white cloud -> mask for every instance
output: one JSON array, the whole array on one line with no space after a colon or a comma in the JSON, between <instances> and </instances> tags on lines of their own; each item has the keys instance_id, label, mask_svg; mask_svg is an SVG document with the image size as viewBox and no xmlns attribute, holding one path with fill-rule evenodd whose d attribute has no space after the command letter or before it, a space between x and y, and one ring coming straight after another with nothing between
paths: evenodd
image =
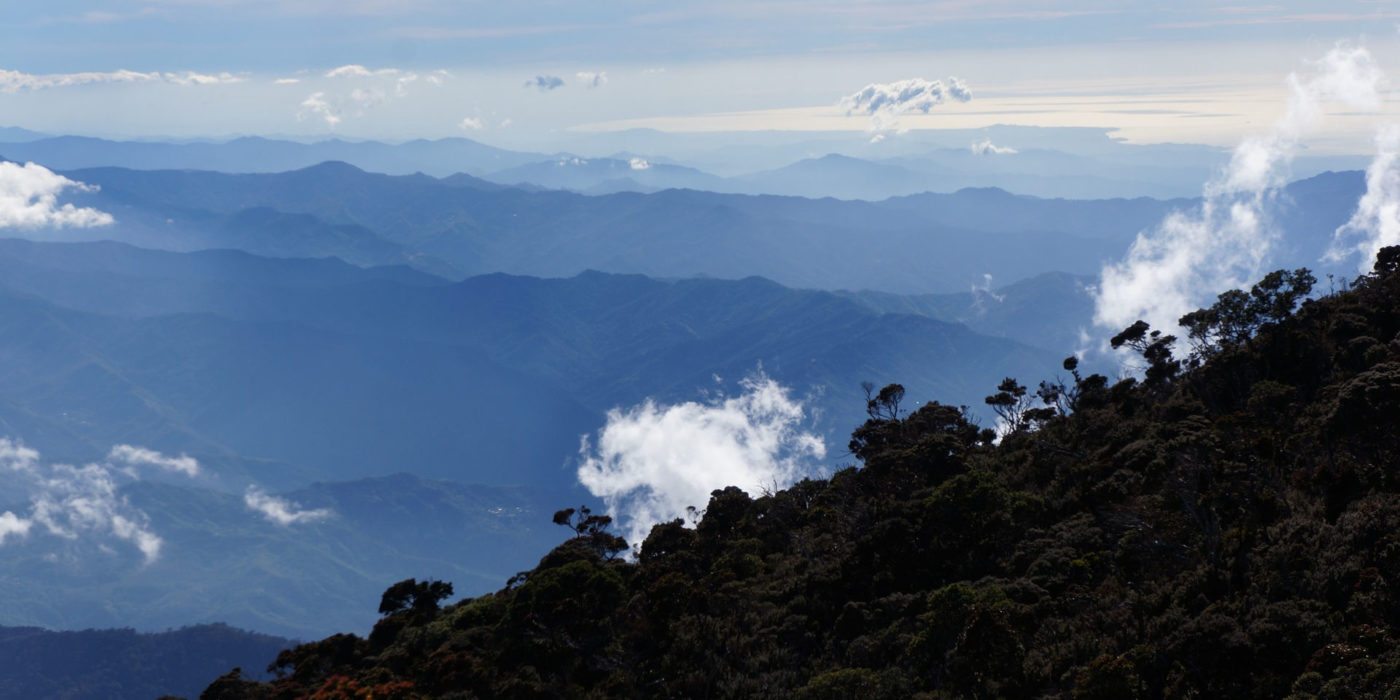
<instances>
[{"instance_id":1,"label":"white cloud","mask_svg":"<svg viewBox=\"0 0 1400 700\"><path fill-rule=\"evenodd\" d=\"M478 131L484 129L485 126L481 118L474 117L466 117L459 122L458 127L465 131Z\"/></svg>"},{"instance_id":2,"label":"white cloud","mask_svg":"<svg viewBox=\"0 0 1400 700\"><path fill-rule=\"evenodd\" d=\"M114 446L104 461L77 466L59 463L45 464L38 452L8 438L0 438L0 461L10 470L5 476L6 490L29 500L29 511L24 516L8 510L0 514L0 546L10 537L26 537L37 528L51 535L68 540L110 537L127 542L138 550L147 564L159 558L164 541L151 529L147 514L135 507L119 492L122 484L140 480L139 467L152 467L193 476L198 473L197 462L185 456L172 458L142 447L123 445Z\"/></svg>"},{"instance_id":3,"label":"white cloud","mask_svg":"<svg viewBox=\"0 0 1400 700\"><path fill-rule=\"evenodd\" d=\"M0 69L0 92L11 93L98 84L123 83L165 83L183 86L217 85L243 82L245 78L226 72L207 74L189 71L177 72L141 72L126 70L103 72L86 72L59 74L33 74L10 70Z\"/></svg>"},{"instance_id":4,"label":"white cloud","mask_svg":"<svg viewBox=\"0 0 1400 700\"><path fill-rule=\"evenodd\" d=\"M529 88L533 87L543 92L550 91L563 87L565 83L563 79L557 76L549 75L538 75L524 82L524 87Z\"/></svg>"},{"instance_id":5,"label":"white cloud","mask_svg":"<svg viewBox=\"0 0 1400 700\"><path fill-rule=\"evenodd\" d=\"M742 382L743 394L709 401L664 405L648 400L627 410L612 409L594 444L584 437L578 479L591 493L603 499L633 545L640 545L653 524L684 516L688 507L705 508L712 491L733 485L755 495L763 490L785 487L810 471L810 461L825 457L825 446L820 436L802 430L803 406L775 381L759 373Z\"/></svg>"},{"instance_id":6,"label":"white cloud","mask_svg":"<svg viewBox=\"0 0 1400 700\"><path fill-rule=\"evenodd\" d=\"M947 82L916 78L881 84L873 83L859 91L841 99L840 104L845 110L847 115L861 114L870 116L870 131L879 132L899 130L898 116L914 113L927 114L934 108L949 100L964 102L972 100L972 91L957 77L950 77Z\"/></svg>"},{"instance_id":7,"label":"white cloud","mask_svg":"<svg viewBox=\"0 0 1400 700\"><path fill-rule=\"evenodd\" d=\"M640 171L650 169L652 166L650 162L640 157L632 157L629 161L629 169Z\"/></svg>"},{"instance_id":8,"label":"white cloud","mask_svg":"<svg viewBox=\"0 0 1400 700\"><path fill-rule=\"evenodd\" d=\"M576 73L576 78L586 87L591 89L601 87L608 83L608 77L606 72L597 72L583 71Z\"/></svg>"},{"instance_id":9,"label":"white cloud","mask_svg":"<svg viewBox=\"0 0 1400 700\"><path fill-rule=\"evenodd\" d=\"M329 127L334 128L340 124L343 120L339 109L330 103L325 92L315 92L307 97L301 104L297 117L298 121L308 118L318 118L325 122Z\"/></svg>"},{"instance_id":10,"label":"white cloud","mask_svg":"<svg viewBox=\"0 0 1400 700\"><path fill-rule=\"evenodd\" d=\"M975 142L970 145L970 151L975 155L983 156L986 155L1011 155L1019 153L1017 149L1010 147L1004 147L995 145L990 139L985 139L979 142Z\"/></svg>"},{"instance_id":11,"label":"white cloud","mask_svg":"<svg viewBox=\"0 0 1400 700\"><path fill-rule=\"evenodd\" d=\"M9 511L5 511L4 513L0 513L0 545L4 544L7 538L14 537L23 538L27 536L33 524L31 520L21 518Z\"/></svg>"},{"instance_id":12,"label":"white cloud","mask_svg":"<svg viewBox=\"0 0 1400 700\"><path fill-rule=\"evenodd\" d=\"M113 446L108 455L108 460L128 465L132 467L145 466L151 466L164 470L183 474L193 477L200 475L200 467L197 460L184 454L177 457L169 457L159 452L142 447L124 444Z\"/></svg>"},{"instance_id":13,"label":"white cloud","mask_svg":"<svg viewBox=\"0 0 1400 700\"><path fill-rule=\"evenodd\" d=\"M1325 103L1340 102L1353 108L1373 110L1379 105L1378 87L1383 75L1369 53L1360 47L1338 46L1316 63L1310 76L1289 75L1290 96L1285 113L1268 132L1244 140L1237 146L1225 171L1205 186L1203 203L1195 210L1171 213L1153 230L1140 233L1123 262L1104 267L1096 301L1095 323L1115 331L1141 319L1166 332L1175 332L1180 316L1199 307L1226 289L1243 287L1259 278L1277 234L1268 220L1268 208L1278 188L1287 182L1288 169L1303 137L1318 125Z\"/></svg>"},{"instance_id":14,"label":"white cloud","mask_svg":"<svg viewBox=\"0 0 1400 700\"><path fill-rule=\"evenodd\" d=\"M292 85L299 84L302 80L298 78L279 78L274 80L274 84L279 85Z\"/></svg>"},{"instance_id":15,"label":"white cloud","mask_svg":"<svg viewBox=\"0 0 1400 700\"><path fill-rule=\"evenodd\" d=\"M394 68L387 68L372 70L357 64L349 64L329 70L323 75L327 78L353 78L376 77L389 77L401 75L401 71Z\"/></svg>"},{"instance_id":16,"label":"white cloud","mask_svg":"<svg viewBox=\"0 0 1400 700\"><path fill-rule=\"evenodd\" d=\"M85 192L97 191L97 187L74 181L34 163L19 164L11 162L0 162L0 229L9 227L26 229L52 227L57 228L69 227L82 228L109 225L115 221L111 215L93 208L75 207L69 202L58 206L57 197L66 190Z\"/></svg>"},{"instance_id":17,"label":"white cloud","mask_svg":"<svg viewBox=\"0 0 1400 700\"><path fill-rule=\"evenodd\" d=\"M259 513L270 522L283 526L320 521L331 517L332 513L329 509L302 509L300 505L283 498L271 495L256 486L249 486L244 495L244 501L247 508Z\"/></svg>"},{"instance_id":18,"label":"white cloud","mask_svg":"<svg viewBox=\"0 0 1400 700\"><path fill-rule=\"evenodd\" d=\"M1327 254L1328 260L1339 261L1353 254L1359 255L1359 271L1369 272L1381 247L1400 245L1400 124L1391 124L1381 128L1376 137L1377 152L1366 173L1367 188L1350 220L1334 232L1333 243Z\"/></svg>"}]
</instances>

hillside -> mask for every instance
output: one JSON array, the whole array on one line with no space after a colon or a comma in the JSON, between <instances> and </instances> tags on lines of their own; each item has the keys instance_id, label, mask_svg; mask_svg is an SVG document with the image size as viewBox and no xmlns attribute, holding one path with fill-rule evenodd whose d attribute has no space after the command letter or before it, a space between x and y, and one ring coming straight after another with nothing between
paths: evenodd
<instances>
[{"instance_id":1,"label":"hillside","mask_svg":"<svg viewBox=\"0 0 1400 700\"><path fill-rule=\"evenodd\" d=\"M1003 411L1012 430L1000 440L942 403L918 405L893 386L870 399L868 421L852 436L851 451L863 464L768 495L718 490L692 530L679 520L655 527L632 562L604 518L563 510L553 519L574 535L498 592L440 607L451 586L411 579L388 589L380 603L381 620L367 639L342 634L286 652L278 658L279 680L258 685L227 674L208 688L208 699L370 694L375 697L800 697L804 698L1145 697L1370 698L1400 694L1400 602L1393 583L1400 575L1400 499L1392 466L1400 438L1400 248L1387 248L1372 273L1346 291L1303 302L1313 281L1304 273L1270 275L1244 296L1228 293L1213 307L1182 319L1193 332L1174 358L1169 341L1136 324L1112 342L1141 355L1143 380L1080 374L1068 359L1066 383L1043 385L1036 401L1011 379L987 402Z\"/></svg>"}]
</instances>

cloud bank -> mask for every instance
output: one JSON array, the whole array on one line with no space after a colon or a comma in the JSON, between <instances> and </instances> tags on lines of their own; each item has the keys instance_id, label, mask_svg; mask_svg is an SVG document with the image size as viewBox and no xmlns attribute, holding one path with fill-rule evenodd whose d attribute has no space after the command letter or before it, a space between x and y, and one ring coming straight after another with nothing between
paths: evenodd
<instances>
[{"instance_id":1,"label":"cloud bank","mask_svg":"<svg viewBox=\"0 0 1400 700\"><path fill-rule=\"evenodd\" d=\"M329 509L302 509L300 505L286 499L268 494L259 487L249 486L244 495L244 502L247 508L262 515L268 521L283 527L320 521L331 517L332 513Z\"/></svg>"},{"instance_id":2,"label":"cloud bank","mask_svg":"<svg viewBox=\"0 0 1400 700\"><path fill-rule=\"evenodd\" d=\"M40 228L83 228L110 225L115 221L111 215L93 208L74 207L70 202L59 206L57 197L67 189L82 192L96 192L98 188L66 178L34 163L21 164L10 162L0 162L0 229L7 228L35 229Z\"/></svg>"},{"instance_id":3,"label":"cloud bank","mask_svg":"<svg viewBox=\"0 0 1400 700\"><path fill-rule=\"evenodd\" d=\"M580 482L594 495L603 499L631 544L638 546L656 523L685 516L687 507L704 508L712 491L733 485L752 493L785 487L810 471L811 461L824 458L826 449L821 437L803 430L803 403L792 398L787 389L760 373L741 382L743 394L708 401L665 405L648 400L627 410L612 409L594 442L585 437L581 447Z\"/></svg>"},{"instance_id":4,"label":"cloud bank","mask_svg":"<svg viewBox=\"0 0 1400 700\"><path fill-rule=\"evenodd\" d=\"M129 445L117 445L110 451L106 460L80 466L43 462L38 452L8 438L0 438L0 479L8 495L29 501L27 513L20 514L7 510L0 514L0 546L16 539L24 539L37 529L67 540L116 538L136 548L148 564L159 558L164 541L151 528L147 514L134 506L119 491L123 484L139 480L141 468L152 468L195 476L200 472L198 462L186 456L169 457L153 450Z\"/></svg>"},{"instance_id":5,"label":"cloud bank","mask_svg":"<svg viewBox=\"0 0 1400 700\"><path fill-rule=\"evenodd\" d=\"M1334 232L1334 239L1326 258L1332 261L1340 261L1352 255L1359 256L1358 270L1363 273L1371 270L1378 252L1382 247L1400 245L1400 124L1391 124L1381 129L1376 136L1377 152L1366 173L1367 188L1350 220Z\"/></svg>"},{"instance_id":6,"label":"cloud bank","mask_svg":"<svg viewBox=\"0 0 1400 700\"><path fill-rule=\"evenodd\" d=\"M1259 278L1277 234L1268 220L1268 208L1278 188L1287 183L1288 168L1304 136L1321 121L1323 105L1334 101L1356 109L1375 110L1379 104L1378 88L1383 75L1368 51L1361 47L1338 46L1313 64L1311 75L1289 75L1290 95L1286 111L1268 132L1246 139L1237 146L1225 171L1205 186L1203 203L1196 210L1171 213L1153 230L1140 233L1123 261L1104 267L1096 301L1095 324L1116 332L1140 319L1163 331L1176 331L1179 317L1209 302L1222 291L1245 286Z\"/></svg>"},{"instance_id":7,"label":"cloud bank","mask_svg":"<svg viewBox=\"0 0 1400 700\"><path fill-rule=\"evenodd\" d=\"M59 74L33 74L10 70L0 69L0 92L12 93L99 84L126 83L163 83L184 86L216 85L243 82L245 78L227 72L208 74L189 71L181 72L141 72L126 70L103 72L86 72Z\"/></svg>"}]
</instances>

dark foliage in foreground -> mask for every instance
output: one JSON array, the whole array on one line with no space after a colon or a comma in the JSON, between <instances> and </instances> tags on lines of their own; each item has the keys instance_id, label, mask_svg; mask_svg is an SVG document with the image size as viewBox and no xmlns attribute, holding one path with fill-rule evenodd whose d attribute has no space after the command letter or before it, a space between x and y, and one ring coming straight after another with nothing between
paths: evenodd
<instances>
[{"instance_id":1,"label":"dark foliage in foreground","mask_svg":"<svg viewBox=\"0 0 1400 700\"><path fill-rule=\"evenodd\" d=\"M1186 317L1192 356L1173 358L1171 340L1137 324L1113 340L1143 357L1143 379L1114 382L1065 362L1070 376L1031 390L1005 381L987 401L1015 430L996 444L958 408L931 403L905 413L898 386L870 394L870 420L854 433L851 450L865 465L755 499L734 488L716 491L694 530L677 521L655 527L634 562L615 557L619 545L602 522L564 511L556 518L577 533L500 592L440 608L433 583L406 582L369 639L341 635L285 652L276 662L282 678L265 685L226 675L206 692L208 698L745 697L1381 698L1400 695L1400 500L1394 460L1400 453L1400 248L1390 248L1353 289L1294 307L1314 282L1307 271L1271 274L1249 295L1224 294L1218 305Z\"/></svg>"}]
</instances>

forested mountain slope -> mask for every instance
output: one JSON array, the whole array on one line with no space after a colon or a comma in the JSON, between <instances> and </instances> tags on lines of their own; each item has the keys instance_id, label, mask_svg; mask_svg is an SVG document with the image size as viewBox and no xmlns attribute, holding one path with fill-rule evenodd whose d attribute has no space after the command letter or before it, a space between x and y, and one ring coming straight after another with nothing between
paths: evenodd
<instances>
[{"instance_id":1,"label":"forested mountain slope","mask_svg":"<svg viewBox=\"0 0 1400 700\"><path fill-rule=\"evenodd\" d=\"M632 562L602 517L562 510L555 518L573 536L497 593L441 607L451 588L439 582L406 581L385 591L379 624L366 640L341 634L279 656L280 680L254 685L230 673L208 688L207 698L330 697L778 697L832 698L1071 697L1380 698L1400 694L1400 499L1394 467L1400 444L1400 248L1389 248L1353 289L1300 304L1313 282L1305 271L1269 275L1249 292L1223 294L1219 304L1182 319L1191 332L1173 357L1171 341L1137 323L1112 342L1141 356L1143 378L1114 382L1066 363L1067 382L1042 385L1038 399L1010 379L987 402L1005 413L1013 430L999 441L945 404L912 405L893 385L870 398L869 421L854 433L850 447L863 465L770 494L717 490L694 530L677 521L655 527Z\"/></svg>"}]
</instances>

